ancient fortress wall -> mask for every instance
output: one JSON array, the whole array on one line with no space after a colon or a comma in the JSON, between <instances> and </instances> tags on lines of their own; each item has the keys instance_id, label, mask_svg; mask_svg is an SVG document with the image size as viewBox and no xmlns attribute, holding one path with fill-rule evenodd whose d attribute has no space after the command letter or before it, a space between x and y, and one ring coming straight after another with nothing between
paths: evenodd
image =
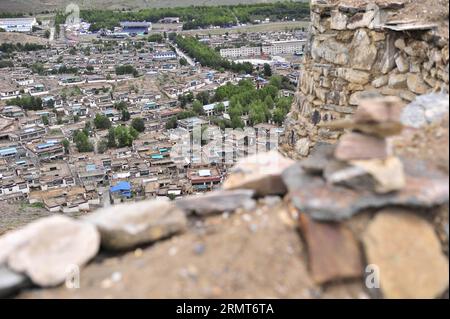
<instances>
[{"instance_id":1,"label":"ancient fortress wall","mask_svg":"<svg viewBox=\"0 0 450 319\"><path fill-rule=\"evenodd\" d=\"M392 95L400 97L406 102L412 101L419 95L430 92L449 92L449 63L448 24L446 34L439 29L446 29L428 18L421 19L420 13L413 2L388 0L369 1L363 0L312 0L311 5L311 36L300 76L298 90L295 101L286 123L285 145L291 157L306 156L316 141L332 141L338 137L338 133L320 126L325 122L335 119L351 116L362 98L380 95Z\"/></svg>"}]
</instances>

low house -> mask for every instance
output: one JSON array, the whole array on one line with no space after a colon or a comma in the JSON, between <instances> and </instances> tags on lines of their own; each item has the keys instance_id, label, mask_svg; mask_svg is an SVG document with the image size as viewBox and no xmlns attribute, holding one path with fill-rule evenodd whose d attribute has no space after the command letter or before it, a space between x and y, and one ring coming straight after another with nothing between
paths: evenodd
<instances>
[{"instance_id":1,"label":"low house","mask_svg":"<svg viewBox=\"0 0 450 319\"><path fill-rule=\"evenodd\" d=\"M117 198L122 199L126 198L128 199L132 197L131 188L131 186L129 182L125 181L119 181L115 186L111 186L110 189L110 194L111 200L115 202Z\"/></svg>"}]
</instances>

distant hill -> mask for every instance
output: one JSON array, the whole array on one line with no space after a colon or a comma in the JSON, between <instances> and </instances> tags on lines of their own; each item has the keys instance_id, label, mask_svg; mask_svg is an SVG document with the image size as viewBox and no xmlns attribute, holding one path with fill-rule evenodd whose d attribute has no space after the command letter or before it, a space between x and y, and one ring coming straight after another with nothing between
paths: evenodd
<instances>
[{"instance_id":1,"label":"distant hill","mask_svg":"<svg viewBox=\"0 0 450 319\"><path fill-rule=\"evenodd\" d=\"M64 9L67 4L71 3L75 3L79 5L81 9L127 9L152 8L189 6L194 5L198 6L215 5L253 4L256 3L267 3L278 2L275 0L0 0L0 12L17 13L40 13L46 11L52 11L58 9ZM295 1L306 1L304 0L292 0Z\"/></svg>"}]
</instances>

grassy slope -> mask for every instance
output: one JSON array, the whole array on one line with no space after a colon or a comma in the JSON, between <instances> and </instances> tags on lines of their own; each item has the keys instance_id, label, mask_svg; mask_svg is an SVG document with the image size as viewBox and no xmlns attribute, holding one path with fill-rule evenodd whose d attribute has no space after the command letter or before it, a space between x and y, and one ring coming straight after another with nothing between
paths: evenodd
<instances>
[{"instance_id":1,"label":"grassy slope","mask_svg":"<svg viewBox=\"0 0 450 319\"><path fill-rule=\"evenodd\" d=\"M71 3L75 3L79 5L81 9L90 9L94 8L99 9L119 9L124 8L129 9L133 9L149 7L159 8L164 7L189 6L194 5L223 5L228 4L230 5L242 3L246 4L261 3L267 3L276 2L276 0L0 0L0 12L22 12L26 13L33 12L41 12L47 10L64 9L67 4ZM296 1L306 1L304 0L293 0Z\"/></svg>"}]
</instances>

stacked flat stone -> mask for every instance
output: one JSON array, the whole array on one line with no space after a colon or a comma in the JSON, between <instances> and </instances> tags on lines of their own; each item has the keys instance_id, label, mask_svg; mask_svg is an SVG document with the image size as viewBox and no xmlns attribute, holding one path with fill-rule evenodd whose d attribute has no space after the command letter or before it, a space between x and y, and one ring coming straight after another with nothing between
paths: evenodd
<instances>
[{"instance_id":1,"label":"stacked flat stone","mask_svg":"<svg viewBox=\"0 0 450 319\"><path fill-rule=\"evenodd\" d=\"M351 120L337 121L330 124L336 128L350 128L351 132L343 135L334 152L335 158L349 165L349 169L355 177L359 177L369 175L373 180L374 191L378 193L385 193L402 189L405 184L405 179L403 165L399 158L393 156L388 144L387 137L401 133L402 129L400 118L403 105L400 99L395 97L387 97L362 101L354 116ZM333 182L333 178L329 181Z\"/></svg>"},{"instance_id":2,"label":"stacked flat stone","mask_svg":"<svg viewBox=\"0 0 450 319\"><path fill-rule=\"evenodd\" d=\"M283 179L291 195L295 207L315 219L326 221L337 221L347 219L367 208L381 208L390 205L427 208L448 202L448 176L424 162L416 159L400 159L394 155L389 142L389 137L401 133L403 128L400 119L404 103L397 97L381 97L362 100L352 119L338 120L321 125L324 127L349 130L341 138L337 144L318 143L309 157L287 168L283 173Z\"/></svg>"}]
</instances>

